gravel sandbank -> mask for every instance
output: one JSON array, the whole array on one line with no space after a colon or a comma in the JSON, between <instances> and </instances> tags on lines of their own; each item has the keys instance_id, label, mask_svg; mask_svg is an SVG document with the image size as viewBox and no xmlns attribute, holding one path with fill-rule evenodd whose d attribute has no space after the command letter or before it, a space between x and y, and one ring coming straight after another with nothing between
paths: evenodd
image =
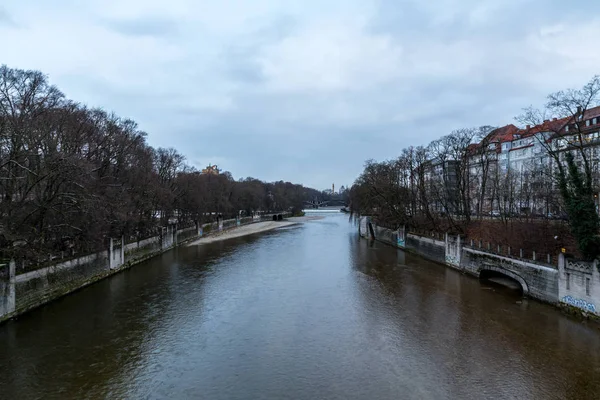
<instances>
[{"instance_id":1,"label":"gravel sandbank","mask_svg":"<svg viewBox=\"0 0 600 400\"><path fill-rule=\"evenodd\" d=\"M297 217L289 218L283 221L266 221L254 223L238 227L221 232L208 235L190 243L188 246L211 243L258 233L264 232L297 224L314 220L322 219L324 217L318 216L306 216L304 217Z\"/></svg>"}]
</instances>

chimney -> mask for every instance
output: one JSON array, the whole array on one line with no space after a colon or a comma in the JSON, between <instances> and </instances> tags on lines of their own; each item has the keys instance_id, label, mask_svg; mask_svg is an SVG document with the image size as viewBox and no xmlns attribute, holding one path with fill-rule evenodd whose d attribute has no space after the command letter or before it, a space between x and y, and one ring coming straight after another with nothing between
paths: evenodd
<instances>
[{"instance_id":1,"label":"chimney","mask_svg":"<svg viewBox=\"0 0 600 400\"><path fill-rule=\"evenodd\" d=\"M555 117L551 120L553 121L557 121L557 118Z\"/></svg>"},{"instance_id":2,"label":"chimney","mask_svg":"<svg viewBox=\"0 0 600 400\"><path fill-rule=\"evenodd\" d=\"M546 123L549 122L549 121L550 120L546 119L542 122Z\"/></svg>"},{"instance_id":3,"label":"chimney","mask_svg":"<svg viewBox=\"0 0 600 400\"><path fill-rule=\"evenodd\" d=\"M583 107L579 106L577 108L577 112L579 115L582 111L582 108Z\"/></svg>"},{"instance_id":4,"label":"chimney","mask_svg":"<svg viewBox=\"0 0 600 400\"><path fill-rule=\"evenodd\" d=\"M529 130L530 129L530 125L526 125L526 129Z\"/></svg>"}]
</instances>

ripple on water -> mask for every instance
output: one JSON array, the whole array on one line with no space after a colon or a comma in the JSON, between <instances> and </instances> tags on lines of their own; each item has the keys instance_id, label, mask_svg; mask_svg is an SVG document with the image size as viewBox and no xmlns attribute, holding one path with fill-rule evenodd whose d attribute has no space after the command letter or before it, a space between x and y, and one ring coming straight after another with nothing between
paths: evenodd
<instances>
[{"instance_id":1,"label":"ripple on water","mask_svg":"<svg viewBox=\"0 0 600 400\"><path fill-rule=\"evenodd\" d=\"M347 216L334 214L298 227L198 246L179 248L0 327L0 398L66 398L355 399L478 399L483 398L600 399L600 331L567 318L552 308L533 301L522 301L511 293L488 291L478 281L384 245L360 240Z\"/></svg>"}]
</instances>

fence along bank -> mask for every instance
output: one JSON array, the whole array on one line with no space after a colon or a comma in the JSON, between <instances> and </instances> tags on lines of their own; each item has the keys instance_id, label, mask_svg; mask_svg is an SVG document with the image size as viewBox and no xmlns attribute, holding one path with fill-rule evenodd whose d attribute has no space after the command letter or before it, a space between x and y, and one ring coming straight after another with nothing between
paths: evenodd
<instances>
[{"instance_id":1,"label":"fence along bank","mask_svg":"<svg viewBox=\"0 0 600 400\"><path fill-rule=\"evenodd\" d=\"M123 237L117 240L110 239L108 248L103 251L58 262L53 265L25 272L18 272L14 260L0 265L0 323L90 284L114 274L150 258L163 253L179 245L213 233L257 222L278 220L277 216L288 217L289 213L278 213L258 216L227 220L179 229L174 225L162 229L160 235L126 244Z\"/></svg>"},{"instance_id":2,"label":"fence along bank","mask_svg":"<svg viewBox=\"0 0 600 400\"><path fill-rule=\"evenodd\" d=\"M600 266L598 261L588 262L568 258L560 253L558 257L558 266L536 260L534 252L533 259L528 259L503 255L463 242L460 236L445 234L443 238L429 237L407 232L405 227L394 230L378 226L369 216L361 216L359 220L359 233L361 237L379 241L419 255L425 258L480 278L500 275L511 279L519 284L524 295L545 302L564 307L586 316L600 317Z\"/></svg>"}]
</instances>

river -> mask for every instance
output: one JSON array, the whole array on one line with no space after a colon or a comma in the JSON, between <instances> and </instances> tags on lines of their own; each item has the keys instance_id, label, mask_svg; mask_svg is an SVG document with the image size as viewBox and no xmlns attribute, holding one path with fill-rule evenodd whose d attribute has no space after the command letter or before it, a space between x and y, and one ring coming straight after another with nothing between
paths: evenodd
<instances>
[{"instance_id":1,"label":"river","mask_svg":"<svg viewBox=\"0 0 600 400\"><path fill-rule=\"evenodd\" d=\"M596 325L582 323L565 316L551 306L521 298L514 292L490 285L380 243L358 239L357 230L344 214L332 214L321 220L262 234L192 247L181 247L0 326L0 399L58 398L63 399L156 399L484 399L600 399L600 331Z\"/></svg>"}]
</instances>

